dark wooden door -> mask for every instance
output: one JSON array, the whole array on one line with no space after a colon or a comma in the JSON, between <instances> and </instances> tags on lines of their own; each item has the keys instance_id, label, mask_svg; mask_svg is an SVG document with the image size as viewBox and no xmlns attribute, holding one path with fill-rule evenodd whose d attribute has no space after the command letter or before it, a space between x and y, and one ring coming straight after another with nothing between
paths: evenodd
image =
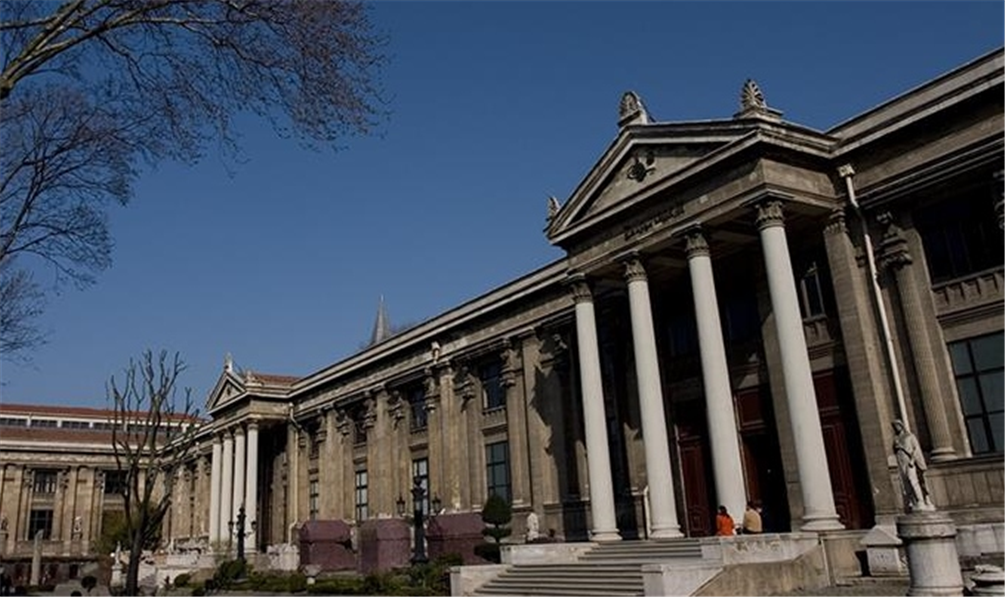
<instances>
[{"instance_id":1,"label":"dark wooden door","mask_svg":"<svg viewBox=\"0 0 1005 597\"><path fill-rule=\"evenodd\" d=\"M761 503L765 532L788 532L790 528L790 518L785 481L769 389L767 385L738 391L735 400L739 420L742 454L748 498Z\"/></svg>"},{"instance_id":2,"label":"dark wooden door","mask_svg":"<svg viewBox=\"0 0 1005 597\"><path fill-rule=\"evenodd\" d=\"M842 369L815 373L814 379L823 437L836 509L843 524L850 529L870 528L873 524L873 511L871 499L867 492L868 480L867 475L856 475L855 471L864 471L865 467L847 373Z\"/></svg>"},{"instance_id":3,"label":"dark wooden door","mask_svg":"<svg viewBox=\"0 0 1005 597\"><path fill-rule=\"evenodd\" d=\"M704 408L704 402L691 402L683 403L675 409L674 420L677 430L678 446L683 484L683 498L685 513L686 534L691 537L708 536L713 534L712 522L714 517L713 491L714 483L711 478L711 474Z\"/></svg>"}]
</instances>

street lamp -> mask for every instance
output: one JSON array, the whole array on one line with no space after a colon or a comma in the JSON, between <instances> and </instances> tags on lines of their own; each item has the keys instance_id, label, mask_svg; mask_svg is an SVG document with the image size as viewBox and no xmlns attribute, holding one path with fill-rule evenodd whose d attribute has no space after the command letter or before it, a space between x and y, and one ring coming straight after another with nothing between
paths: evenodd
<instances>
[{"instance_id":1,"label":"street lamp","mask_svg":"<svg viewBox=\"0 0 1005 597\"><path fill-rule=\"evenodd\" d=\"M251 521L251 531L245 531L246 518L245 507L243 503L239 508L237 516L236 525L234 521L228 521L228 526L232 535L236 536L237 540L237 559L245 564L245 555L244 550L245 542L245 538L251 536L257 528L257 520Z\"/></svg>"},{"instance_id":2,"label":"street lamp","mask_svg":"<svg viewBox=\"0 0 1005 597\"><path fill-rule=\"evenodd\" d=\"M425 533L423 504L428 492L422 487L422 480L419 476L413 478L413 486L411 490L413 505L414 547L411 562L415 564L426 563L428 559L425 550ZM400 495L396 502L399 516L404 516L405 510L405 499ZM433 497L431 501L431 516L439 510L441 503L439 497Z\"/></svg>"}]
</instances>

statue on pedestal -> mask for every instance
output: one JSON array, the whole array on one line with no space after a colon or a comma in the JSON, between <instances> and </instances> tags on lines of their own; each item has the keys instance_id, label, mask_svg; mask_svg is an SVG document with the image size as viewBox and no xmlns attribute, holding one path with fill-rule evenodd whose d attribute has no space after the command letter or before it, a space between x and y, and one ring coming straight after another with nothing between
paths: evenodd
<instances>
[{"instance_id":1,"label":"statue on pedestal","mask_svg":"<svg viewBox=\"0 0 1005 597\"><path fill-rule=\"evenodd\" d=\"M531 543L539 538L539 522L537 514L532 511L527 515L526 524L526 542Z\"/></svg>"},{"instance_id":2,"label":"statue on pedestal","mask_svg":"<svg viewBox=\"0 0 1005 597\"><path fill-rule=\"evenodd\" d=\"M915 436L909 431L901 420L894 420L893 425L896 434L893 445L900 477L906 512L927 511L932 511L936 509L930 500L924 477L927 467L921 448Z\"/></svg>"}]
</instances>

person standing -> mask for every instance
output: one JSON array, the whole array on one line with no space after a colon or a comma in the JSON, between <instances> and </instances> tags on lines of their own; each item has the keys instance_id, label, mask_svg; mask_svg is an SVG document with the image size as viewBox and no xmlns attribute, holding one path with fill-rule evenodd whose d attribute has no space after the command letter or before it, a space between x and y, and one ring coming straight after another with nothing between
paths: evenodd
<instances>
[{"instance_id":1,"label":"person standing","mask_svg":"<svg viewBox=\"0 0 1005 597\"><path fill-rule=\"evenodd\" d=\"M732 518L724 505L719 505L716 517L716 536L733 536L735 533L735 526Z\"/></svg>"},{"instance_id":2,"label":"person standing","mask_svg":"<svg viewBox=\"0 0 1005 597\"><path fill-rule=\"evenodd\" d=\"M743 534L759 534L763 532L763 528L762 519L759 506L752 501L748 501L743 518L742 530Z\"/></svg>"}]
</instances>

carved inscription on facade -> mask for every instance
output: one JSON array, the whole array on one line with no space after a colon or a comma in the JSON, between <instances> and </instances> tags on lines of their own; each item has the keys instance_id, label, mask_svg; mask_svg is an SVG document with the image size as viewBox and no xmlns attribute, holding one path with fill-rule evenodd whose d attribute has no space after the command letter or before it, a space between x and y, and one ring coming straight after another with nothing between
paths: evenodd
<instances>
[{"instance_id":1,"label":"carved inscription on facade","mask_svg":"<svg viewBox=\"0 0 1005 597\"><path fill-rule=\"evenodd\" d=\"M682 203L678 202L660 210L650 216L635 223L627 225L623 227L623 237L626 241L648 233L664 226L680 218L684 215L684 208Z\"/></svg>"}]
</instances>

